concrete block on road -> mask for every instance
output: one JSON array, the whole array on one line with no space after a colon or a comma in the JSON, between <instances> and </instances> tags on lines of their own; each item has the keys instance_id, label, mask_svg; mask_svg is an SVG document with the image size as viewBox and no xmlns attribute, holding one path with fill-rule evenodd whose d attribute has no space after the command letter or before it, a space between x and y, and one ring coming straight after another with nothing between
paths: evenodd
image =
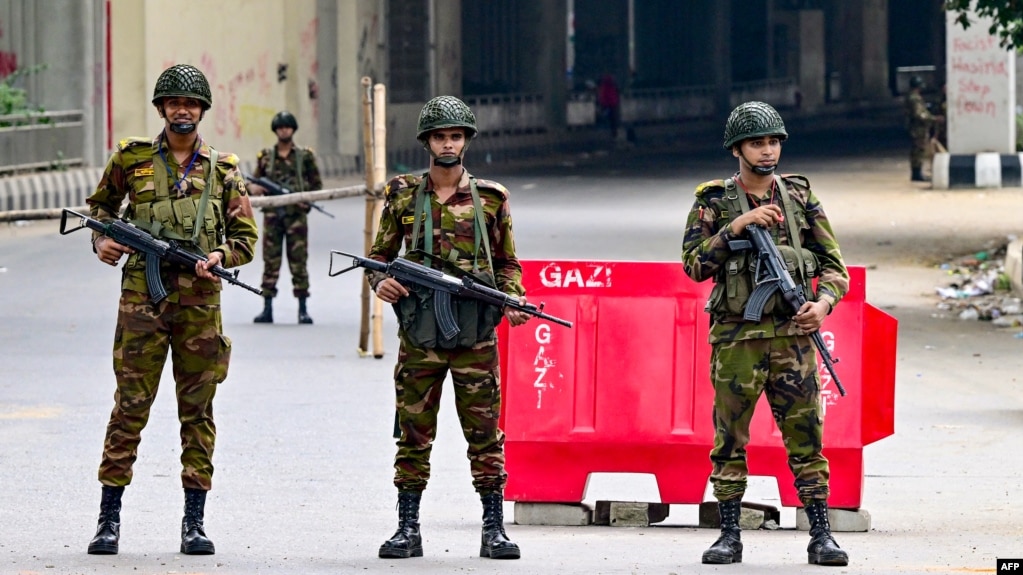
<instances>
[{"instance_id":1,"label":"concrete block on road","mask_svg":"<svg viewBox=\"0 0 1023 575\"><path fill-rule=\"evenodd\" d=\"M520 525L565 526L588 526L592 520L592 509L586 504L516 502L514 506L514 523Z\"/></svg>"},{"instance_id":2,"label":"concrete block on road","mask_svg":"<svg viewBox=\"0 0 1023 575\"><path fill-rule=\"evenodd\" d=\"M841 509L829 508L829 523L833 532L865 532L870 530L871 526L871 517L868 511L864 509ZM798 508L796 514L796 526L798 530L809 531L810 526L804 508Z\"/></svg>"},{"instance_id":3,"label":"concrete block on road","mask_svg":"<svg viewBox=\"0 0 1023 575\"><path fill-rule=\"evenodd\" d=\"M670 505L661 503L607 501L596 501L593 519L594 525L606 525L618 527L644 527L664 521L669 514Z\"/></svg>"},{"instance_id":4,"label":"concrete block on road","mask_svg":"<svg viewBox=\"0 0 1023 575\"><path fill-rule=\"evenodd\" d=\"M763 528L766 522L773 521L775 526L780 525L780 511L772 506L751 502L742 502L739 523L740 528L744 530L755 530ZM718 510L718 505L716 501L704 502L699 505L699 527L720 529L720 516Z\"/></svg>"}]
</instances>

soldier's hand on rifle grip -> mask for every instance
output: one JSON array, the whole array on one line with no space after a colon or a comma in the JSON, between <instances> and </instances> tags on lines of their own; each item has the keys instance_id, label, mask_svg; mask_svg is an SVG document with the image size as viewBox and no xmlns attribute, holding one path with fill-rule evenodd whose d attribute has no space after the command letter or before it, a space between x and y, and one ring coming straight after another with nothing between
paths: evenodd
<instances>
[{"instance_id":1,"label":"soldier's hand on rifle grip","mask_svg":"<svg viewBox=\"0 0 1023 575\"><path fill-rule=\"evenodd\" d=\"M783 213L780 206L772 204L768 204L757 207L735 218L730 224L731 230L735 236L744 235L746 226L752 224L758 225L765 228L769 228L778 223L783 221Z\"/></svg>"},{"instance_id":2,"label":"soldier's hand on rifle grip","mask_svg":"<svg viewBox=\"0 0 1023 575\"><path fill-rule=\"evenodd\" d=\"M123 254L133 254L135 250L121 244L106 236L99 236L95 241L94 246L97 257L103 262L112 266L116 266Z\"/></svg>"},{"instance_id":3,"label":"soldier's hand on rifle grip","mask_svg":"<svg viewBox=\"0 0 1023 575\"><path fill-rule=\"evenodd\" d=\"M376 285L375 294L383 301L392 304L397 303L400 298L410 295L408 291L400 282L392 278L388 277Z\"/></svg>"},{"instance_id":4,"label":"soldier's hand on rifle grip","mask_svg":"<svg viewBox=\"0 0 1023 575\"><path fill-rule=\"evenodd\" d=\"M209 271L209 269L221 264L223 257L222 252L215 250L207 254L207 261L196 261L195 270L196 275L202 278L212 280L218 277Z\"/></svg>"},{"instance_id":5,"label":"soldier's hand on rifle grip","mask_svg":"<svg viewBox=\"0 0 1023 575\"><path fill-rule=\"evenodd\" d=\"M258 184L251 182L246 182L246 188L249 194L255 196L262 196L266 195L266 188Z\"/></svg>"},{"instance_id":6,"label":"soldier's hand on rifle grip","mask_svg":"<svg viewBox=\"0 0 1023 575\"><path fill-rule=\"evenodd\" d=\"M503 312L512 327L515 327L526 323L532 316L526 313L509 307L505 307ZM523 296L519 298L520 304L525 305L527 299Z\"/></svg>"},{"instance_id":7,"label":"soldier's hand on rifle grip","mask_svg":"<svg viewBox=\"0 0 1023 575\"><path fill-rule=\"evenodd\" d=\"M794 318L795 322L802 335L808 335L814 333L820 328L830 309L830 305L825 301L819 301L815 302L807 301L801 307Z\"/></svg>"}]
</instances>

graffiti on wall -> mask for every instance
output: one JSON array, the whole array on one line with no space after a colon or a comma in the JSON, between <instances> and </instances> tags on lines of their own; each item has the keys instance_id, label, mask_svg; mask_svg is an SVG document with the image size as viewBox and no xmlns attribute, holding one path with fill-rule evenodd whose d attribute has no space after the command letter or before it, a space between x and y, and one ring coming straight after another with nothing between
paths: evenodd
<instances>
[{"instance_id":1,"label":"graffiti on wall","mask_svg":"<svg viewBox=\"0 0 1023 575\"><path fill-rule=\"evenodd\" d=\"M4 79L18 69L18 58L15 52L0 50L0 79ZM5 23L0 19L0 38L3 38L5 34Z\"/></svg>"}]
</instances>

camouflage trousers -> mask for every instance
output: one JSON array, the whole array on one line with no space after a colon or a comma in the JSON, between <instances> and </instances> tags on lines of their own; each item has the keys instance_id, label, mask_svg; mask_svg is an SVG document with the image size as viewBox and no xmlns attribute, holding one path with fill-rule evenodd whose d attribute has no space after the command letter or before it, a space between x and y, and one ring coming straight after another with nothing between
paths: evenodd
<instances>
[{"instance_id":1,"label":"camouflage trousers","mask_svg":"<svg viewBox=\"0 0 1023 575\"><path fill-rule=\"evenodd\" d=\"M801 501L826 500L829 494L829 463L821 453L823 429L820 407L820 383L817 371L816 350L808 336L791 336L713 344L711 363L711 377L715 392L714 409L715 440L711 454L712 468L711 481L716 499L722 501L741 499L747 486L746 447L749 441L750 424L759 396L764 394L783 439L792 473Z\"/></svg>"},{"instance_id":2,"label":"camouflage trousers","mask_svg":"<svg viewBox=\"0 0 1023 575\"><path fill-rule=\"evenodd\" d=\"M922 168L926 159L930 156L931 151L930 136L929 132L925 131L922 132L918 131L911 134L912 144L910 154L910 163L912 169Z\"/></svg>"},{"instance_id":3,"label":"camouflage trousers","mask_svg":"<svg viewBox=\"0 0 1023 575\"><path fill-rule=\"evenodd\" d=\"M102 458L98 475L102 485L123 486L131 482L142 431L147 424L169 350L171 354L181 440L181 481L184 488L209 490L214 469L212 462L216 433L212 405L218 384L226 378L230 356L231 342L222 332L220 305L182 306L165 300L154 307L146 294L124 290L120 300L113 349L113 364L117 385L112 413L107 427Z\"/></svg>"},{"instance_id":4,"label":"camouflage trousers","mask_svg":"<svg viewBox=\"0 0 1023 575\"><path fill-rule=\"evenodd\" d=\"M262 281L262 288L266 297L276 297L277 293L276 287L279 277L286 243L288 263L292 279L293 293L296 298L304 298L309 296L309 276L307 268L308 252L308 217L299 207L264 211L263 232L263 251L264 269Z\"/></svg>"},{"instance_id":5,"label":"camouflage trousers","mask_svg":"<svg viewBox=\"0 0 1023 575\"><path fill-rule=\"evenodd\" d=\"M504 447L505 435L498 425L501 407L501 401L496 340L450 350L415 348L402 337L395 369L396 403L401 434L397 442L394 483L399 490L422 491L426 487L430 474L430 457L437 430L438 412L444 380L449 370L453 381L456 411L468 447L467 451L474 488L479 492L503 491L506 481Z\"/></svg>"}]
</instances>

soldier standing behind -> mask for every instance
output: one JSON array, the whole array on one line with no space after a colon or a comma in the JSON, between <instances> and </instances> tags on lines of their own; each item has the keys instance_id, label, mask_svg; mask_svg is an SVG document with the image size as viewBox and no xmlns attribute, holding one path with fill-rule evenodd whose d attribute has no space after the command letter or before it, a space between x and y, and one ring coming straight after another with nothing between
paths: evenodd
<instances>
[{"instance_id":1,"label":"soldier standing behind","mask_svg":"<svg viewBox=\"0 0 1023 575\"><path fill-rule=\"evenodd\" d=\"M930 142L932 128L943 120L943 116L935 116L931 114L921 94L924 82L920 76L912 76L909 82L910 90L905 99L906 124L912 141L910 157L911 171L911 181L926 181L922 172L923 163L930 153Z\"/></svg>"},{"instance_id":2,"label":"soldier standing behind","mask_svg":"<svg viewBox=\"0 0 1023 575\"><path fill-rule=\"evenodd\" d=\"M308 252L308 214L311 208L307 202L280 207L263 207L263 252L264 268L262 284L265 302L263 311L253 319L255 323L273 323L272 300L277 294L276 288L286 242L289 268L292 277L293 293L299 303L298 324L312 324L313 320L308 314L306 301L309 296L309 276L307 268ZM266 177L274 182L295 192L322 190L322 181L313 149L294 145L293 136L298 127L297 119L288 111L281 111L272 118L271 127L278 139L276 146L262 150L258 153L254 177ZM263 195L267 190L257 184L250 184L252 195Z\"/></svg>"},{"instance_id":3,"label":"soldier standing behind","mask_svg":"<svg viewBox=\"0 0 1023 575\"><path fill-rule=\"evenodd\" d=\"M99 474L102 494L97 533L88 546L89 554L114 554L118 552L121 500L125 486L131 483L140 438L157 392L169 347L171 351L182 446L181 461L185 502L180 551L186 554L214 554L214 545L204 532L204 506L214 469L212 462L216 433L211 405L218 386L227 376L231 342L222 332L220 300L221 281L207 270L218 264L230 268L252 261L258 233L236 155L216 152L198 135L197 126L213 103L209 85L203 73L190 65L175 65L165 70L156 81L152 102L166 126L156 138L131 138L121 141L110 159L95 193L87 199L92 217L106 222L118 217L123 199L129 200L123 218L163 239L177 241L208 257L190 270L164 262L159 274L169 296L157 303L151 302L146 276L146 256L95 232L92 247L100 260L113 267L126 254L113 350L114 370L117 382L112 414L107 428Z\"/></svg>"},{"instance_id":4,"label":"soldier standing behind","mask_svg":"<svg viewBox=\"0 0 1023 575\"><path fill-rule=\"evenodd\" d=\"M711 378L715 392L714 409L715 443L710 455L712 467L711 481L721 520L721 537L703 554L702 563L723 564L743 561L738 519L747 482L746 446L749 440L749 427L759 396L765 394L784 442L797 489L811 526L807 560L812 564L847 565L848 557L832 537L828 520L829 464L821 452L823 436L820 387L815 348L810 338L848 289L848 274L827 216L805 177L797 175L774 176L787 132L776 109L761 102L746 102L732 111L726 123L724 145L739 160L739 170L731 179L710 181L697 187L696 200L688 217L682 256L686 273L696 281L715 280L706 308L710 314ZM761 322L745 321L743 315L753 284L749 251L731 252L727 243L745 234L747 224L766 227L803 288L808 300L794 315L777 293L766 304ZM811 289L813 277L819 278L816 295Z\"/></svg>"},{"instance_id":5,"label":"soldier standing behind","mask_svg":"<svg viewBox=\"0 0 1023 575\"><path fill-rule=\"evenodd\" d=\"M380 558L404 558L423 556L419 517L420 498L430 476L430 455L436 432L442 385L449 370L454 384L455 403L468 449L473 484L482 499L483 515L480 556L498 559L519 559L520 548L508 539L503 524L503 492L506 481L503 431L498 427L501 405L498 356L495 327L504 315L513 327L524 324L530 316L522 312L455 297L451 299L460 330L453 339L444 339L433 320L432 290L406 285L378 272L367 272L368 281L381 300L393 304L399 320L399 353L395 371L396 403L401 434L397 442L394 483L398 490L399 529L378 549ZM426 103L419 116L417 138L430 154L432 164L426 174L397 176L386 187L387 202L369 258L386 263L398 257L404 242L406 258L450 273L471 274L485 284L512 295L523 297L522 270L515 253L508 191L498 183L475 178L462 167L462 158L477 130L475 116L464 102L452 96L439 96Z\"/></svg>"}]
</instances>

